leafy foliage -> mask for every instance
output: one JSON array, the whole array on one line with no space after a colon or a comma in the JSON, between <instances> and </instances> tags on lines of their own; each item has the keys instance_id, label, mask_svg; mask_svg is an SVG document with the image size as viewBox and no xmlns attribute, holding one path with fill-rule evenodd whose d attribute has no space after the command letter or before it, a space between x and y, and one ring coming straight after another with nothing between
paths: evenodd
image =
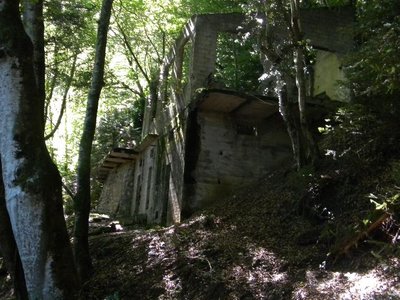
<instances>
[{"instance_id":1,"label":"leafy foliage","mask_svg":"<svg viewBox=\"0 0 400 300\"><path fill-rule=\"evenodd\" d=\"M196 1L190 0L181 0L181 11L186 13L189 17L194 14L205 13L223 13L238 12L242 11L241 5L245 1L239 0L228 0L224 1L216 0L200 0Z\"/></svg>"},{"instance_id":2,"label":"leafy foliage","mask_svg":"<svg viewBox=\"0 0 400 300\"><path fill-rule=\"evenodd\" d=\"M352 86L355 95L364 95L395 94L400 92L400 63L398 58L400 46L400 2L396 0L373 0L369 1L357 1L358 14L357 31L359 41L358 50L349 58L347 71L347 75L353 85Z\"/></svg>"},{"instance_id":3,"label":"leafy foliage","mask_svg":"<svg viewBox=\"0 0 400 300\"><path fill-rule=\"evenodd\" d=\"M258 79L262 73L262 66L260 62L259 54L253 48L255 44L254 38L241 39L235 35L225 34L220 34L218 41L216 68L217 70L215 76L217 82L222 81L226 87L238 90L250 92L259 90L259 83Z\"/></svg>"},{"instance_id":4,"label":"leafy foliage","mask_svg":"<svg viewBox=\"0 0 400 300\"><path fill-rule=\"evenodd\" d=\"M373 172L379 165L382 161L386 161L388 155L392 156L397 150L397 138L393 133L398 131L392 131L400 125L393 119L391 123L389 119L382 120L379 115L368 107L360 104L350 104L339 109L332 119L327 119L328 123L323 131L326 135L323 141L323 146L325 149L325 155L331 157L335 160L344 160L348 169L354 172Z\"/></svg>"},{"instance_id":5,"label":"leafy foliage","mask_svg":"<svg viewBox=\"0 0 400 300\"><path fill-rule=\"evenodd\" d=\"M140 137L143 114L143 110L144 100L139 101L135 101L132 106L119 107L112 107L106 112L103 115L100 119L96 134L92 158L93 165L98 164L105 155L113 148L119 147L126 148L133 148L135 145L135 141L139 141Z\"/></svg>"},{"instance_id":6,"label":"leafy foliage","mask_svg":"<svg viewBox=\"0 0 400 300\"><path fill-rule=\"evenodd\" d=\"M75 188L75 172L76 158L78 151L78 143L84 110L86 91L89 84L91 64L93 56L93 47L96 35L95 30L96 26L95 15L99 7L98 1L61 1L47 0L44 6L46 69L46 135L53 130L59 116L63 115L59 129L51 139L47 140L48 148L52 149L53 159L56 161L64 181L73 193ZM72 72L73 68L77 69Z\"/></svg>"}]
</instances>

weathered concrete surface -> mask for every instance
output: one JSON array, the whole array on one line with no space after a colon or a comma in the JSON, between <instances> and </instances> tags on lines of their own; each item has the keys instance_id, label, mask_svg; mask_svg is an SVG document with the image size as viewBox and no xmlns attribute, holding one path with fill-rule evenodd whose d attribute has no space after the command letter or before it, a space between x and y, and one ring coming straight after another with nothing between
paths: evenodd
<instances>
[{"instance_id":1,"label":"weathered concrete surface","mask_svg":"<svg viewBox=\"0 0 400 300\"><path fill-rule=\"evenodd\" d=\"M314 85L313 96L318 96L324 94L330 99L344 102L348 102L350 99L350 93L349 89L345 87L340 85L339 82L345 82L346 80L344 72L341 67L341 58L337 54L330 52L320 50L316 52L316 63L314 67Z\"/></svg>"},{"instance_id":2,"label":"weathered concrete surface","mask_svg":"<svg viewBox=\"0 0 400 300\"><path fill-rule=\"evenodd\" d=\"M135 165L133 161L132 163L126 163L112 170L108 176L103 188L99 201L98 212L106 214L113 216L125 217L129 213L131 204L132 194L134 183L133 177L134 175L134 167Z\"/></svg>"},{"instance_id":3,"label":"weathered concrete surface","mask_svg":"<svg viewBox=\"0 0 400 300\"><path fill-rule=\"evenodd\" d=\"M198 189L192 204L194 208L201 207L204 202L218 200L218 197L225 197L240 187L253 182L262 177L267 173L281 165L283 161L291 160L290 143L283 122L277 113L267 121L257 123L249 121L237 120L225 115L206 113L201 113L198 118L201 130L201 146L199 159L197 167L196 178ZM246 126L248 132L240 131L239 126ZM249 131L250 127L254 132Z\"/></svg>"},{"instance_id":4,"label":"weathered concrete surface","mask_svg":"<svg viewBox=\"0 0 400 300\"><path fill-rule=\"evenodd\" d=\"M301 19L304 35L305 33L305 38L310 40L310 42L315 48L342 54L352 51L354 44L354 35L353 31L354 15L354 9L350 6L346 7L333 9L329 8L301 9Z\"/></svg>"}]
</instances>

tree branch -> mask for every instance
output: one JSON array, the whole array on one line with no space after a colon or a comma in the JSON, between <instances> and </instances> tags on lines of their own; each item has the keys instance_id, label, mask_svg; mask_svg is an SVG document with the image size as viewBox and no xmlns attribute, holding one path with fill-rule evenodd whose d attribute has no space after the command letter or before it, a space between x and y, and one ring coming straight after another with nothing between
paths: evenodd
<instances>
[{"instance_id":1,"label":"tree branch","mask_svg":"<svg viewBox=\"0 0 400 300\"><path fill-rule=\"evenodd\" d=\"M62 117L63 117L66 106L67 98L73 79L76 69L76 64L78 55L76 53L74 57L74 58L70 72L66 86L64 92L62 100L62 104L58 119L57 119L56 123L50 133L45 136L45 140L52 138L58 129L61 123Z\"/></svg>"},{"instance_id":2,"label":"tree branch","mask_svg":"<svg viewBox=\"0 0 400 300\"><path fill-rule=\"evenodd\" d=\"M64 182L62 179L61 183L62 181L62 186L64 190L71 198L73 200L75 199L75 195L73 193L69 188Z\"/></svg>"},{"instance_id":3,"label":"tree branch","mask_svg":"<svg viewBox=\"0 0 400 300\"><path fill-rule=\"evenodd\" d=\"M117 26L119 30L122 35L124 44L132 57L133 58L141 73L144 77L148 84L150 84L150 79L146 72L140 63L132 48L130 44L127 36L121 25L116 21Z\"/></svg>"}]
</instances>

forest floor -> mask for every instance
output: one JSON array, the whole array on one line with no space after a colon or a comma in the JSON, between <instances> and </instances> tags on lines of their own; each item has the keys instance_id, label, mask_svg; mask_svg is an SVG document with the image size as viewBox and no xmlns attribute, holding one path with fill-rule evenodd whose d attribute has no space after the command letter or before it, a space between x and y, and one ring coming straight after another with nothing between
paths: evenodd
<instances>
[{"instance_id":1,"label":"forest floor","mask_svg":"<svg viewBox=\"0 0 400 300\"><path fill-rule=\"evenodd\" d=\"M135 228L112 224L109 219L98 218L99 223L93 222L90 244L95 273L93 278L83 287L84 299L202 299L206 300L227 299L400 299L400 273L399 228L395 213L386 207L376 210L376 204L382 202L381 195L396 195L400 192L387 175L387 170L359 178L356 182L341 171L332 169L324 174L313 174L280 171L271 174L261 181L226 198L182 223L168 227ZM2 272L0 283L0 299L12 299L9 281ZM389 213L387 218L372 229L371 225L385 213Z\"/></svg>"},{"instance_id":2,"label":"forest floor","mask_svg":"<svg viewBox=\"0 0 400 300\"><path fill-rule=\"evenodd\" d=\"M400 299L400 252L397 244L399 229L393 213L367 233L376 219L385 212L371 205L371 197L378 202L378 192L383 190L376 183L384 184L387 172L364 178L356 183L337 175L337 171L330 174L320 174L317 180L302 180L296 172L276 172L254 185L220 201L181 224L163 228L122 230L117 232L93 236L90 241L96 274L85 287L89 299L325 299ZM345 199L341 193L347 193Z\"/></svg>"}]
</instances>

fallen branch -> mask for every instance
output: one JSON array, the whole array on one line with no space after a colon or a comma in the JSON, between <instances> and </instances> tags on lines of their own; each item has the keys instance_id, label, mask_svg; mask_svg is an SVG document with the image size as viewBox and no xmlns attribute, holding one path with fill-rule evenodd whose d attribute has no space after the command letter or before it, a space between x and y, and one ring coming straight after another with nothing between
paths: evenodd
<instances>
[{"instance_id":1,"label":"fallen branch","mask_svg":"<svg viewBox=\"0 0 400 300\"><path fill-rule=\"evenodd\" d=\"M366 228L366 229L359 233L354 236L348 240L338 249L332 253L334 258L334 264L337 260L337 259L344 255L348 255L352 248L357 247L360 242L361 242L368 237L382 226L382 225L391 215L390 213L386 212L384 212L380 217Z\"/></svg>"}]
</instances>

